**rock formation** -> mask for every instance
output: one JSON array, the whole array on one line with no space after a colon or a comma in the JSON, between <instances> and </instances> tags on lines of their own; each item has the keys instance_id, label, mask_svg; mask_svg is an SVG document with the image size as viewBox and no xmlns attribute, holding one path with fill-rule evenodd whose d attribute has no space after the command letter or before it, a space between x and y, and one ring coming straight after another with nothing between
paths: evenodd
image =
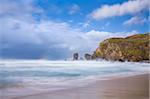
<instances>
[{"instance_id":1,"label":"rock formation","mask_svg":"<svg viewBox=\"0 0 150 99\"><path fill-rule=\"evenodd\" d=\"M78 60L79 56L79 54L78 53L74 53L73 56L73 60Z\"/></svg>"},{"instance_id":2,"label":"rock formation","mask_svg":"<svg viewBox=\"0 0 150 99\"><path fill-rule=\"evenodd\" d=\"M85 54L84 56L86 60L91 60L92 59L92 55L88 54Z\"/></svg>"},{"instance_id":3,"label":"rock formation","mask_svg":"<svg viewBox=\"0 0 150 99\"><path fill-rule=\"evenodd\" d=\"M97 58L103 58L107 60L111 60L124 61L131 61L135 62L142 61L149 61L149 43L150 37L149 33L145 34L138 34L124 38L113 38L107 39L100 43L99 47L95 50L92 56L94 59Z\"/></svg>"}]
</instances>

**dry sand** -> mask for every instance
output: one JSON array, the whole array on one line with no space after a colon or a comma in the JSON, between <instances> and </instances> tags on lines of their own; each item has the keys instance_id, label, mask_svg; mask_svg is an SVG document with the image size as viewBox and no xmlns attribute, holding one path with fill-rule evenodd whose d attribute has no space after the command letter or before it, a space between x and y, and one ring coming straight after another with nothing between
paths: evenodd
<instances>
[{"instance_id":1,"label":"dry sand","mask_svg":"<svg viewBox=\"0 0 150 99\"><path fill-rule=\"evenodd\" d=\"M20 97L15 96L15 98L8 98L11 99L149 99L149 78L148 74L143 74L139 75L136 75L127 77L115 78L108 80L100 80L92 84L82 87L75 88L62 90L49 92L42 93L38 94L28 95ZM7 98L2 98L5 99Z\"/></svg>"}]
</instances>

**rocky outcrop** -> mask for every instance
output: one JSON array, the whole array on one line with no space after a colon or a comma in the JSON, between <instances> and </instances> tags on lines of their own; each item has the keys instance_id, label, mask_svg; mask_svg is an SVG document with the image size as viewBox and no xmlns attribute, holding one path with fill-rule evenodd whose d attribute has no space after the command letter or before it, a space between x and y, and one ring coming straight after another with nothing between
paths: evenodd
<instances>
[{"instance_id":1,"label":"rocky outcrop","mask_svg":"<svg viewBox=\"0 0 150 99\"><path fill-rule=\"evenodd\" d=\"M78 60L79 56L79 54L78 53L74 53L73 56L73 60Z\"/></svg>"},{"instance_id":2,"label":"rocky outcrop","mask_svg":"<svg viewBox=\"0 0 150 99\"><path fill-rule=\"evenodd\" d=\"M84 56L86 60L91 60L92 59L92 55L88 54L85 54Z\"/></svg>"},{"instance_id":3,"label":"rocky outcrop","mask_svg":"<svg viewBox=\"0 0 150 99\"><path fill-rule=\"evenodd\" d=\"M135 62L142 61L149 61L149 41L150 37L149 33L145 34L139 34L131 36L124 38L113 38L107 39L100 43L99 47L95 50L92 56L94 59L97 58L103 58L107 60L111 60L124 61L131 61Z\"/></svg>"}]
</instances>

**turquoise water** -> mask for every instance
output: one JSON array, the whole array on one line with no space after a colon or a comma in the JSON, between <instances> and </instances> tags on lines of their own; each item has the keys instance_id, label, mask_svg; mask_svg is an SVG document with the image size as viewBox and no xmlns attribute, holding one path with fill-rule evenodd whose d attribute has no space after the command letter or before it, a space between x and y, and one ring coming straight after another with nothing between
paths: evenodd
<instances>
[{"instance_id":1,"label":"turquoise water","mask_svg":"<svg viewBox=\"0 0 150 99\"><path fill-rule=\"evenodd\" d=\"M46 61L42 60L24 61L20 61L14 60L16 61L1 61L0 64L0 88L4 88L9 87L20 85L34 86L39 85L47 85L51 87L59 87L59 88L68 86L73 84L82 85L92 81L96 81L98 79L102 79L113 76L123 76L136 74L145 73L149 71L149 64L147 63L132 63L126 62L122 63L118 62L96 61Z\"/></svg>"}]
</instances>

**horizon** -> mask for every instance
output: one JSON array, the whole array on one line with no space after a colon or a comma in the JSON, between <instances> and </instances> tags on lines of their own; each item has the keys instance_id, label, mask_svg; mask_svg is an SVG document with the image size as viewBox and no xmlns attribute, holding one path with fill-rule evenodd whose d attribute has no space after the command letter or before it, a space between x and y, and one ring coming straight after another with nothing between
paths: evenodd
<instances>
[{"instance_id":1,"label":"horizon","mask_svg":"<svg viewBox=\"0 0 150 99\"><path fill-rule=\"evenodd\" d=\"M86 0L86 4L84 0L70 0L68 1L62 0L6 0L0 0L0 22L4 24L0 24L0 59L36 59L63 60L72 57L73 53L77 52L82 56L86 53L92 53L98 46L100 42L108 38L115 37L124 37L136 34L142 34L150 31L148 26L149 22L149 1L147 0L112 0L107 1L105 0L95 0L93 3L93 0Z\"/></svg>"}]
</instances>

